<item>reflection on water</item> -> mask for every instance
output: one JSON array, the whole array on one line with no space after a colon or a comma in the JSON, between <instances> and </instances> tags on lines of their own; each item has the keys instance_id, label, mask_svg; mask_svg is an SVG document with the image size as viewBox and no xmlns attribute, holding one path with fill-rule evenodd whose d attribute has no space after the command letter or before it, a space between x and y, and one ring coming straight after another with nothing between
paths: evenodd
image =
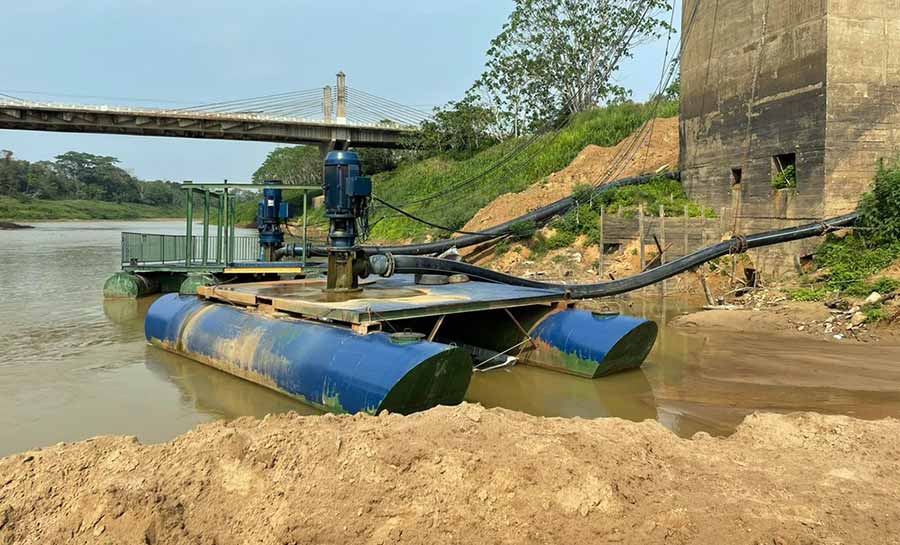
<instances>
[{"instance_id":1,"label":"reflection on water","mask_svg":"<svg viewBox=\"0 0 900 545\"><path fill-rule=\"evenodd\" d=\"M151 442L167 440L205 421L288 411L314 415L316 411L262 387L145 344L142 321L152 299L103 302L101 285L118 266L120 230L180 234L182 222L70 222L40 224L34 230L0 231L0 455L101 434L129 434ZM475 375L467 400L547 416L618 417L634 420L656 419L680 435L689 436L700 430L715 434L730 433L745 415L755 410L782 411L811 410L870 418L900 415L900 347L827 343L810 338L774 340L770 337L707 332L687 333L663 326L672 316L696 308L690 301L661 300L649 294L624 303L623 312L655 319L661 324L659 338L643 369L594 381L524 366Z\"/></svg>"}]
</instances>

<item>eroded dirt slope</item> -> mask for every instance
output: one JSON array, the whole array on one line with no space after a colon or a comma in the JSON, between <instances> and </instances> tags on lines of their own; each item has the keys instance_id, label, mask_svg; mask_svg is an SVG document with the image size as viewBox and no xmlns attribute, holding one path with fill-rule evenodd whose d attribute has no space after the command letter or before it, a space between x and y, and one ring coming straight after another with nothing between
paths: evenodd
<instances>
[{"instance_id":1,"label":"eroded dirt slope","mask_svg":"<svg viewBox=\"0 0 900 545\"><path fill-rule=\"evenodd\" d=\"M750 416L734 435L724 440L703 435L684 441L654 422L538 418L503 410L466 405L409 416L304 417L289 415L206 424L164 445L143 445L128 437L103 437L0 459L0 543L424 543L692 543L705 544L890 543L900 532L900 421L890 420L871 422L813 414Z\"/></svg>"},{"instance_id":2,"label":"eroded dirt slope","mask_svg":"<svg viewBox=\"0 0 900 545\"><path fill-rule=\"evenodd\" d=\"M677 117L655 119L615 146L606 148L590 144L564 169L518 193L509 193L502 195L480 210L465 226L463 230L481 230L510 220L570 195L576 186L582 184L596 184L603 180L607 181L654 171L667 165L672 170L677 169L679 162L679 123ZM628 160L618 160L622 157Z\"/></svg>"}]
</instances>

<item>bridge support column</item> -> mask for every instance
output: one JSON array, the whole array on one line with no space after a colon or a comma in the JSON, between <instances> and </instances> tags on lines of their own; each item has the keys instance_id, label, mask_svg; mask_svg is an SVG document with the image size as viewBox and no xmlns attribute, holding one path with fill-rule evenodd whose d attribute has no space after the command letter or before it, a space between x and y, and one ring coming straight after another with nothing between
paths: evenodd
<instances>
[{"instance_id":1,"label":"bridge support column","mask_svg":"<svg viewBox=\"0 0 900 545\"><path fill-rule=\"evenodd\" d=\"M337 90L336 113L336 122L339 124L347 124L346 111L346 101L347 97L346 92L346 75L341 71L337 73Z\"/></svg>"},{"instance_id":2,"label":"bridge support column","mask_svg":"<svg viewBox=\"0 0 900 545\"><path fill-rule=\"evenodd\" d=\"M325 86L323 90L323 118L326 123L333 123L332 100L332 91L330 86Z\"/></svg>"}]
</instances>

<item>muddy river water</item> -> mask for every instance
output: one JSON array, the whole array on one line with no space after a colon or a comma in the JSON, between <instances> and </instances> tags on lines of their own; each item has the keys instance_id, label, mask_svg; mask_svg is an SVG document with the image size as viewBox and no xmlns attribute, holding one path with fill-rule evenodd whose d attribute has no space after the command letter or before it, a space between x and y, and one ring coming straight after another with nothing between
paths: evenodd
<instances>
[{"instance_id":1,"label":"muddy river water","mask_svg":"<svg viewBox=\"0 0 900 545\"><path fill-rule=\"evenodd\" d=\"M37 224L35 229L0 232L0 455L103 434L131 434L146 442L164 441L208 420L289 411L315 415L315 411L282 395L145 344L142 319L151 301L105 301L102 297L102 283L118 267L120 231L183 233L182 222L69 222ZM757 410L784 412L806 410L871 418L900 415L900 346L843 344L810 338L780 338L712 332L685 332L662 326L674 315L696 308L690 302L671 298L663 300L650 294L624 302L624 312L654 319L662 325L658 341L643 369L593 381L522 366L475 375L467 399L489 407L499 406L539 415L588 418L612 416L634 420L656 419L683 437L702 430L713 434L729 434L747 413Z\"/></svg>"}]
</instances>

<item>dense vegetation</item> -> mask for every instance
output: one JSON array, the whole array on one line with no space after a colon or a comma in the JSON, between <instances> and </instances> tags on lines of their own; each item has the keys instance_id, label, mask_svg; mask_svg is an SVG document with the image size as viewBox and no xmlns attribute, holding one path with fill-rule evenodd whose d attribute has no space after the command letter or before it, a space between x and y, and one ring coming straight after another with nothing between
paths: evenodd
<instances>
[{"instance_id":1,"label":"dense vegetation","mask_svg":"<svg viewBox=\"0 0 900 545\"><path fill-rule=\"evenodd\" d=\"M822 300L832 295L845 295L863 298L875 290L884 296L900 291L900 281L877 274L900 257L900 159L887 163L880 163L874 180L873 189L862 197L859 207L860 218L853 232L843 237L831 235L820 245L815 254L815 261L819 269L818 281L791 293L792 298L799 300Z\"/></svg>"},{"instance_id":2,"label":"dense vegetation","mask_svg":"<svg viewBox=\"0 0 900 545\"><path fill-rule=\"evenodd\" d=\"M31 162L15 158L13 152L3 149L0 161L0 217L15 219L126 219L136 217L157 217L178 215L184 206L183 193L176 184L163 181L141 181L120 167L117 158L70 151L56 157L54 161Z\"/></svg>"},{"instance_id":3,"label":"dense vegetation","mask_svg":"<svg viewBox=\"0 0 900 545\"><path fill-rule=\"evenodd\" d=\"M163 207L152 205L133 203L120 203L86 200L55 200L17 199L6 197L0 197L0 218L6 218L20 220L83 220L93 219L110 220L129 220L146 218L177 217L183 216L184 211L183 207Z\"/></svg>"},{"instance_id":4,"label":"dense vegetation","mask_svg":"<svg viewBox=\"0 0 900 545\"><path fill-rule=\"evenodd\" d=\"M577 114L563 130L539 136L529 143L528 137L512 138L486 148L469 157L458 158L452 153L441 153L420 161L401 164L396 170L375 176L375 191L378 196L438 224L459 229L481 208L501 194L520 191L568 165L585 146L592 144L603 146L614 146L652 117L671 117L678 114L677 101L664 101L651 104L621 103ZM421 238L428 234L446 237L446 233L434 232L422 224L382 209L374 214L373 236L379 239ZM523 151L501 167L490 170L500 160L520 147ZM471 184L466 182L486 171L490 172Z\"/></svg>"}]
</instances>

